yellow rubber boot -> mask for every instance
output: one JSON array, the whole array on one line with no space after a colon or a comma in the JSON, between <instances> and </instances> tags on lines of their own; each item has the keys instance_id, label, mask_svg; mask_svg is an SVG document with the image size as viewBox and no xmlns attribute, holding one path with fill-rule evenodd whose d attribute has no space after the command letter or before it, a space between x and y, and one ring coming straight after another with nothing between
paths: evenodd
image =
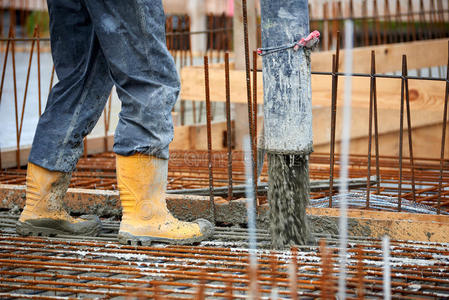
<instances>
[{"instance_id":1,"label":"yellow rubber boot","mask_svg":"<svg viewBox=\"0 0 449 300\"><path fill-rule=\"evenodd\" d=\"M168 160L160 159L152 156L140 154L136 154L131 156L125 156L117 155L116 163L118 184L123 212L118 238L119 242L123 244L140 245L149 245L153 242L160 242L174 244L191 244L199 242L210 237L213 233L213 225L208 221L203 219L199 219L194 222L184 222L177 219L167 210L165 194L167 181L168 164Z\"/></svg>"},{"instance_id":2,"label":"yellow rubber boot","mask_svg":"<svg viewBox=\"0 0 449 300\"><path fill-rule=\"evenodd\" d=\"M67 190L71 177L71 173L67 173L51 171L36 165L32 163L28 163L26 184L27 186L25 207L16 225L16 230L18 234L23 235L53 236L58 234L71 235L82 235L97 236L101 228L101 222L97 216L82 216L76 219L71 217L63 208L63 199Z\"/></svg>"}]
</instances>

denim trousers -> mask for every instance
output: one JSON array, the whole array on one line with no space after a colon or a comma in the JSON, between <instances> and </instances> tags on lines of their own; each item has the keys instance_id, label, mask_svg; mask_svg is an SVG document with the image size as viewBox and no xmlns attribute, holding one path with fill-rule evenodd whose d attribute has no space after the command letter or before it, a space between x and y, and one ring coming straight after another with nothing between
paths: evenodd
<instances>
[{"instance_id":1,"label":"denim trousers","mask_svg":"<svg viewBox=\"0 0 449 300\"><path fill-rule=\"evenodd\" d=\"M174 60L167 49L165 38L165 17L161 0L47 0L50 17L50 30L52 54L56 72L59 81L52 89L44 112L39 121L28 161L52 171L70 172L75 169L77 162L83 151L83 139L94 127L101 115L114 84L121 103L118 125L115 132L113 149L115 153L126 156L138 153L148 154L164 159L169 159L168 146L173 138L173 126L171 111L179 95L180 83Z\"/></svg>"}]
</instances>

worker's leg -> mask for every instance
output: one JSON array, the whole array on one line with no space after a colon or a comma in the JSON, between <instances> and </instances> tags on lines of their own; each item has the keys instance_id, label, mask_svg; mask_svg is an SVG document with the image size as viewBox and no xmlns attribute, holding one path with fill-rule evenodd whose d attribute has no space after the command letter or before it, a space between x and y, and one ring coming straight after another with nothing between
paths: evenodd
<instances>
[{"instance_id":1,"label":"worker's leg","mask_svg":"<svg viewBox=\"0 0 449 300\"><path fill-rule=\"evenodd\" d=\"M114 152L121 155L128 156L135 153L143 153L155 156L159 158L168 159L168 146L173 137L173 126L171 114L172 109L178 97L180 84L178 74L172 57L166 47L165 36L165 17L162 5L160 0L112 0L106 1L84 0L88 9L103 51L107 60L118 95L122 103L122 107L114 138Z\"/></svg>"},{"instance_id":2,"label":"worker's leg","mask_svg":"<svg viewBox=\"0 0 449 300\"><path fill-rule=\"evenodd\" d=\"M63 209L63 199L67 190L73 170L82 151L83 138L93 127L99 118L112 85L108 72L107 65L96 38L91 21L86 9L81 5L79 0L48 0L53 60L59 81L52 90L49 96L46 108L39 122L33 143L27 171L27 183L26 204L17 224L17 233L24 235L51 235L58 234L95 235L99 232L101 225L98 217L92 216L74 219Z\"/></svg>"},{"instance_id":3,"label":"worker's leg","mask_svg":"<svg viewBox=\"0 0 449 300\"><path fill-rule=\"evenodd\" d=\"M113 0L107 1L85 0L97 35L109 66L122 106L115 135L114 150L117 154L117 177L123 209L123 215L118 237L120 242L127 243L147 244L156 241L172 243L194 243L209 237L214 229L207 220L198 220L192 223L179 221L171 215L166 206L165 191L167 182L168 154L168 146L173 137L173 128L171 111L179 92L179 80L175 64L166 47L165 38L165 18L161 0Z\"/></svg>"},{"instance_id":4,"label":"worker's leg","mask_svg":"<svg viewBox=\"0 0 449 300\"><path fill-rule=\"evenodd\" d=\"M91 19L81 0L48 0L48 4L50 16L50 26L52 54L56 72L59 81L52 89L44 112L39 121L35 135L29 159L30 162L52 171L70 172L74 169L79 158L83 151L83 138L91 131L101 115L113 84L109 76L108 67L93 28Z\"/></svg>"}]
</instances>

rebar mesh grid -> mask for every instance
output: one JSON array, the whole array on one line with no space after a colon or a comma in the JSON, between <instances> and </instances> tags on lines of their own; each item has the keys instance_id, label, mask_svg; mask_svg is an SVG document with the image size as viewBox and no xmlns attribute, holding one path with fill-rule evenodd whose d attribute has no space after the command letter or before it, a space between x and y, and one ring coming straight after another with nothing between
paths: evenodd
<instances>
[{"instance_id":1,"label":"rebar mesh grid","mask_svg":"<svg viewBox=\"0 0 449 300\"><path fill-rule=\"evenodd\" d=\"M193 150L195 151L171 151L171 158L169 162L169 172L168 189L173 190L202 188L208 188L209 182L207 151ZM90 189L117 190L115 171L115 157L113 153L103 153L85 158L81 158L73 175L70 187ZM415 198L417 203L434 207L437 207L440 160L435 159L425 159L415 158ZM378 184L371 186L371 193L394 198L398 197L398 162L397 157L380 157L380 179ZM214 151L212 157L214 171L213 176L214 187L222 187L228 185L227 152ZM311 180L323 180L329 178L329 154L323 153L312 153L310 160L310 172ZM26 169L8 169L0 171L0 183L24 185L26 180ZM354 178L365 178L367 173L367 156L351 155L349 177ZM232 173L233 183L236 185L245 183L243 153L234 151L232 160L233 166ZM403 166L404 170L402 184L402 199L413 201L411 186L411 176L410 167L405 160ZM445 170L443 174L441 207L443 211L449 212L449 173ZM330 189L312 190L311 199L318 199L328 196ZM267 168L265 164L260 178L262 182L267 182ZM352 191L365 191L366 187L359 186ZM338 175L339 160L337 155L336 166L336 172ZM260 195L260 204L265 202L264 196ZM449 165L449 161L445 160L445 165ZM334 187L334 192L337 192L337 187ZM374 174L374 165L371 173Z\"/></svg>"},{"instance_id":2,"label":"rebar mesh grid","mask_svg":"<svg viewBox=\"0 0 449 300\"><path fill-rule=\"evenodd\" d=\"M319 246L309 246L283 251L261 249L257 251L258 262L257 273L249 271L249 253L246 247L247 231L241 228L216 228L214 239L196 246L172 246L156 245L149 247L119 245L115 238L119 223L105 221L105 227L100 237L96 238L77 237L73 239L66 237L51 238L29 237L18 237L13 233L15 217L1 217L0 264L0 298L15 298L56 299L79 297L120 298L125 297L171 299L177 298L244 299L250 297L248 288L251 282L257 282L257 293L260 298L272 298L274 290L281 298L324 298L335 293L338 270L337 237L326 237L327 247L322 239ZM391 241L391 290L394 299L427 298L449 298L449 245L440 243ZM356 297L383 298L382 248L379 239L353 238L349 241L348 298ZM269 237L265 230L257 230L259 247L266 248ZM292 292L292 283L295 288Z\"/></svg>"}]
</instances>

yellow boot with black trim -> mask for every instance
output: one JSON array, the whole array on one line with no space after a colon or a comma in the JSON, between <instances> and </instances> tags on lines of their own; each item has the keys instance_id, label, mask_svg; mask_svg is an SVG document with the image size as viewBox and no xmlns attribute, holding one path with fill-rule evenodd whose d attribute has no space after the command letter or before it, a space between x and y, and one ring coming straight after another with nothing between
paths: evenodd
<instances>
[{"instance_id":1,"label":"yellow boot with black trim","mask_svg":"<svg viewBox=\"0 0 449 300\"><path fill-rule=\"evenodd\" d=\"M123 212L118 238L119 242L123 244L136 245L149 245L153 242L159 242L173 244L193 244L209 238L213 235L213 225L208 221L203 219L199 219L193 222L184 222L179 220L172 215L167 208L165 195L167 182L168 160L162 159L147 155L141 154L136 154L129 156L124 156L118 155L116 160L117 178Z\"/></svg>"},{"instance_id":2,"label":"yellow boot with black trim","mask_svg":"<svg viewBox=\"0 0 449 300\"><path fill-rule=\"evenodd\" d=\"M71 173L67 173L48 170L32 163L28 163L26 185L26 201L24 209L16 225L16 230L18 234L26 236L30 235L39 236L72 235L80 235L97 236L101 229L101 224L100 219L96 216L82 216L79 218L73 218L67 213L63 207L63 200L69 185L71 177Z\"/></svg>"}]
</instances>

